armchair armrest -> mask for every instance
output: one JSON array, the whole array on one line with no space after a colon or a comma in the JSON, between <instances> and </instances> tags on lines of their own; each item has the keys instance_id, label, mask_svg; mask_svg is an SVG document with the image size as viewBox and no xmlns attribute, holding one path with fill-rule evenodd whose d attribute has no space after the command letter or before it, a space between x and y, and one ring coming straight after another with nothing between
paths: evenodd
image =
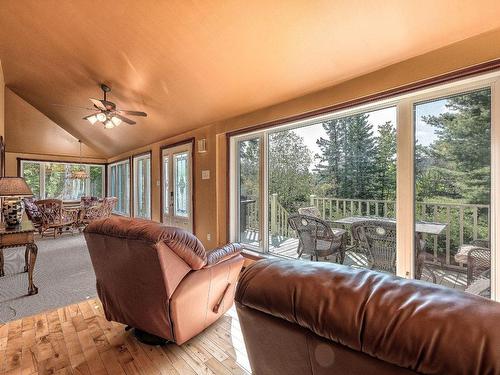
<instances>
[{"instance_id":1,"label":"armchair armrest","mask_svg":"<svg viewBox=\"0 0 500 375\"><path fill-rule=\"evenodd\" d=\"M231 243L224 246L215 249L207 253L207 263L205 269L211 267L224 261L232 258L240 254L242 250L242 245L238 243Z\"/></svg>"}]
</instances>

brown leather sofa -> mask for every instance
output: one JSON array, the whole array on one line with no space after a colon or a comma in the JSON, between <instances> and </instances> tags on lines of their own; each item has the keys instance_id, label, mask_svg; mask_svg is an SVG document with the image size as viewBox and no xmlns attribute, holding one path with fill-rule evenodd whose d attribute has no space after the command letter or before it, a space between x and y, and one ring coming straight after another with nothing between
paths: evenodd
<instances>
[{"instance_id":1,"label":"brown leather sofa","mask_svg":"<svg viewBox=\"0 0 500 375\"><path fill-rule=\"evenodd\" d=\"M247 268L240 278L236 293L236 307L253 373L259 375L274 374L339 374L343 375L390 374L428 374L461 375L500 374L500 304L480 297L422 282L398 278L391 275L333 264L280 260L263 260Z\"/></svg>"},{"instance_id":2,"label":"brown leather sofa","mask_svg":"<svg viewBox=\"0 0 500 375\"><path fill-rule=\"evenodd\" d=\"M138 338L147 339L158 337L181 344L199 333L214 322L232 306L236 281L243 265L240 244L232 244L207 252L201 242L193 235L181 229L169 227L147 220L125 218L116 216L91 222L86 228L84 232L96 277L98 295L102 302L107 319L128 325L134 328ZM151 343L160 343L154 339Z\"/></svg>"}]
</instances>

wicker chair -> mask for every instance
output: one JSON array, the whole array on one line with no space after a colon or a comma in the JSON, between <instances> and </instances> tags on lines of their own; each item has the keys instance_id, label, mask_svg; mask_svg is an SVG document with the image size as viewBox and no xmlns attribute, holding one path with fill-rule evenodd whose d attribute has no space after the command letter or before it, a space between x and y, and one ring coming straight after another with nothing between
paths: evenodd
<instances>
[{"instance_id":1,"label":"wicker chair","mask_svg":"<svg viewBox=\"0 0 500 375\"><path fill-rule=\"evenodd\" d=\"M298 213L302 215L310 216L322 219L321 213L317 207L315 206L311 206L313 207L308 207L300 208L298 209Z\"/></svg>"},{"instance_id":2,"label":"wicker chair","mask_svg":"<svg viewBox=\"0 0 500 375\"><path fill-rule=\"evenodd\" d=\"M462 262L465 260L467 264L467 285L468 287L476 281L476 280L484 278L490 272L491 266L491 253L489 240L473 240L470 244L462 245L455 256L455 261Z\"/></svg>"},{"instance_id":3,"label":"wicker chair","mask_svg":"<svg viewBox=\"0 0 500 375\"><path fill-rule=\"evenodd\" d=\"M26 214L28 218L33 224L36 229L41 233L42 227L42 215L35 202L34 198L23 198L22 200L24 204Z\"/></svg>"},{"instance_id":4,"label":"wicker chair","mask_svg":"<svg viewBox=\"0 0 500 375\"><path fill-rule=\"evenodd\" d=\"M117 202L117 198L113 197L106 197L99 203L97 200L97 204L91 203L85 208L81 208L78 223L80 230L91 222L95 220L110 217L115 206Z\"/></svg>"},{"instance_id":5,"label":"wicker chair","mask_svg":"<svg viewBox=\"0 0 500 375\"><path fill-rule=\"evenodd\" d=\"M54 239L57 235L62 233L63 229L73 229L76 224L78 211L72 210L66 210L63 206L63 202L58 199L37 200L35 203L39 210L42 216L42 224L40 233L42 236L48 232L53 231Z\"/></svg>"},{"instance_id":6,"label":"wicker chair","mask_svg":"<svg viewBox=\"0 0 500 375\"><path fill-rule=\"evenodd\" d=\"M341 229L333 229L323 220L313 216L295 214L289 216L288 223L292 229L296 231L299 239L299 245L297 250L299 259L304 254L309 254L312 261L314 256L317 262L319 257L326 257L331 255L335 255L338 262L343 263L345 255L345 243L344 238L345 230Z\"/></svg>"},{"instance_id":7,"label":"wicker chair","mask_svg":"<svg viewBox=\"0 0 500 375\"><path fill-rule=\"evenodd\" d=\"M396 222L373 219L368 219L353 223L351 228L353 237L359 244L361 251L365 253L368 259L368 268L396 274ZM417 256L416 257L415 278L420 280L425 263L425 252L421 245L421 241L417 238L415 242ZM433 279L436 276L432 275Z\"/></svg>"}]
</instances>

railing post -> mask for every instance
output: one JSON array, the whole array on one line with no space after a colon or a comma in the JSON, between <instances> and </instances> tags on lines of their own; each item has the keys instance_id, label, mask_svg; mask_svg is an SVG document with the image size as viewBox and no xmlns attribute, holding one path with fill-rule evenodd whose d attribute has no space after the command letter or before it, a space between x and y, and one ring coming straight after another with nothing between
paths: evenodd
<instances>
[{"instance_id":1,"label":"railing post","mask_svg":"<svg viewBox=\"0 0 500 375\"><path fill-rule=\"evenodd\" d=\"M315 206L314 200L315 202L316 195L312 194L310 196L310 206Z\"/></svg>"},{"instance_id":2,"label":"railing post","mask_svg":"<svg viewBox=\"0 0 500 375\"><path fill-rule=\"evenodd\" d=\"M273 193L271 196L271 218L270 216L271 222L271 233L273 234L277 234L277 193Z\"/></svg>"}]
</instances>

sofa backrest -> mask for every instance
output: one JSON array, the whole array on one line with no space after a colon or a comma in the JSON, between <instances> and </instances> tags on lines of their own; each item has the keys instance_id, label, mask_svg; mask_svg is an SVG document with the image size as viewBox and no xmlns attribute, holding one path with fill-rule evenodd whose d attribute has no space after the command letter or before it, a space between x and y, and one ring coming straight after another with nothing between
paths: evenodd
<instances>
[{"instance_id":1,"label":"sofa backrest","mask_svg":"<svg viewBox=\"0 0 500 375\"><path fill-rule=\"evenodd\" d=\"M168 339L172 337L169 309L169 301L177 286L189 272L202 268L207 262L206 252L202 244L195 236L181 229L169 227L147 220L126 218L115 216L91 222L86 228L84 232L96 277L98 292L108 319L124 323ZM158 327L165 327L165 331L157 332Z\"/></svg>"},{"instance_id":2,"label":"sofa backrest","mask_svg":"<svg viewBox=\"0 0 500 375\"><path fill-rule=\"evenodd\" d=\"M333 264L283 260L265 260L256 263L246 269L240 278L235 297L237 305L245 310L244 314L251 310L308 330L318 337L387 363L422 374L472 375L487 374L500 374L500 304L496 302L455 290L419 281L404 279L383 273ZM253 348L248 347L250 357ZM270 342L273 336L269 335Z\"/></svg>"}]
</instances>

